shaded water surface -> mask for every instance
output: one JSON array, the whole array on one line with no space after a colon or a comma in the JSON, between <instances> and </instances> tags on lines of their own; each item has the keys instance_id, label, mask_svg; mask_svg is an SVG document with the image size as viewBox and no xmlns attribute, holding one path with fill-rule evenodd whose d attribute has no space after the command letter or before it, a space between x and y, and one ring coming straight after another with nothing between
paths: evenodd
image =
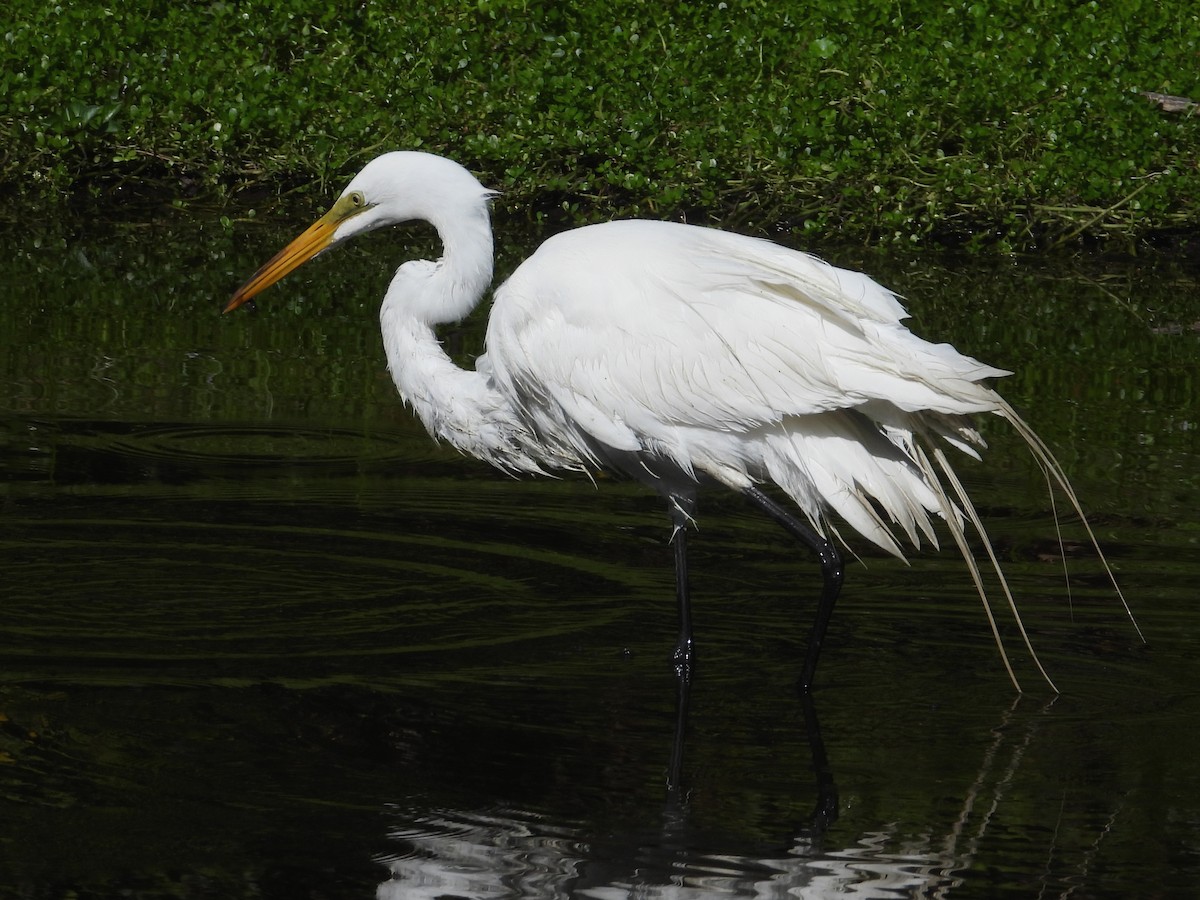
<instances>
[{"instance_id":1,"label":"shaded water surface","mask_svg":"<svg viewBox=\"0 0 1200 900\"><path fill-rule=\"evenodd\" d=\"M989 525L1038 648L1063 695L1047 692L1001 619L1025 695L1007 682L969 579L951 548L914 554L909 567L857 543L810 707L793 690L819 577L814 562L733 496L706 496L692 547L699 661L682 720L668 659L675 631L671 562L661 502L625 482L509 479L430 441L395 398L383 365L374 315L400 240L383 234L302 270L243 315L217 314L232 288L290 235L246 222L234 237L214 223L150 219L139 223L6 234L0 305L0 897L649 898L887 896L1190 896L1200 875L1200 663L1197 375L1200 311L1193 270L1161 262L909 260L833 252L907 295L916 329L1016 372L1003 391L1061 455L1149 640L1142 648L1071 520L1064 529L1073 587L1068 596L1044 479L1014 439L989 423L986 461L961 470ZM464 360L482 349L482 317L445 335ZM677 784L666 778L673 753L682 753ZM504 247L501 269L528 251Z\"/></svg>"}]
</instances>

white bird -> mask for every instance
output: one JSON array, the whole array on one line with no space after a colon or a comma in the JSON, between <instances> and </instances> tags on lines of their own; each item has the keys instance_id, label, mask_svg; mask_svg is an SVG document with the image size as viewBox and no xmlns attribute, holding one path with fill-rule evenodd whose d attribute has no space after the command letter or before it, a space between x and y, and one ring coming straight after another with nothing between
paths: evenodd
<instances>
[{"instance_id":1,"label":"white bird","mask_svg":"<svg viewBox=\"0 0 1200 900\"><path fill-rule=\"evenodd\" d=\"M570 230L547 239L494 293L484 353L468 371L451 362L438 341L434 327L462 319L476 307L492 282L493 247L488 190L463 167L445 158L418 152L390 152L367 163L325 215L256 272L233 296L225 311L233 310L320 252L371 229L417 220L433 224L444 247L441 260L406 262L396 270L379 313L387 361L396 386L433 436L511 473L617 470L658 490L667 500L672 523L680 624L675 667L686 677L693 657L685 540L700 483L717 482L743 494L817 553L824 583L800 682L807 691L843 575L831 512L890 554L903 558L898 536L919 548L922 534L936 546L933 517L945 520L975 582L1010 678L1018 690L977 564L967 544L964 523L976 528L1018 625L1021 618L975 509L943 452L944 442L976 458L984 442L967 417L981 413L997 414L1015 428L1082 518L1078 500L1050 450L984 380L1009 373L912 334L901 322L908 315L894 294L869 278L767 241L708 228L645 220L617 221ZM759 487L770 481L804 514L799 518ZM1021 626L1021 637L1043 677L1052 685Z\"/></svg>"}]
</instances>

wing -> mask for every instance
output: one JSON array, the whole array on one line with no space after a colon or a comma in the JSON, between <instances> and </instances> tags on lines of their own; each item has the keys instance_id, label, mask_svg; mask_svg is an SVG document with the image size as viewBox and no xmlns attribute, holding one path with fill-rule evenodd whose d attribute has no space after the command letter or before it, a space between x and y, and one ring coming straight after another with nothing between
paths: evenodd
<instances>
[{"instance_id":1,"label":"wing","mask_svg":"<svg viewBox=\"0 0 1200 900\"><path fill-rule=\"evenodd\" d=\"M525 410L543 435L573 427L610 448L636 451L659 439L673 440L681 429L699 428L730 433L754 431L791 417L882 404L894 409L955 414L996 409L997 396L979 380L1008 373L912 335L900 322L907 314L893 293L868 278L763 240L698 227L646 221L623 221L582 228L550 238L498 291L488 328L488 365L498 388Z\"/></svg>"}]
</instances>

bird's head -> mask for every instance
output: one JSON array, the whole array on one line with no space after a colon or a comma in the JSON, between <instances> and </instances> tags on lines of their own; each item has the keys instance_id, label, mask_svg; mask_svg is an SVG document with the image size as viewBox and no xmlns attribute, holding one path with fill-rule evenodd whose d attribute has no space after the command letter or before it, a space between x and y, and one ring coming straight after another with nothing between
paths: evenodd
<instances>
[{"instance_id":1,"label":"bird's head","mask_svg":"<svg viewBox=\"0 0 1200 900\"><path fill-rule=\"evenodd\" d=\"M462 221L464 216L487 216L487 200L495 193L483 187L471 173L457 163L439 156L420 152L396 151L379 156L366 165L353 179L326 213L255 272L235 293L223 311L231 312L301 265L326 250L354 236L384 226L419 220L428 221L441 231L441 222Z\"/></svg>"}]
</instances>

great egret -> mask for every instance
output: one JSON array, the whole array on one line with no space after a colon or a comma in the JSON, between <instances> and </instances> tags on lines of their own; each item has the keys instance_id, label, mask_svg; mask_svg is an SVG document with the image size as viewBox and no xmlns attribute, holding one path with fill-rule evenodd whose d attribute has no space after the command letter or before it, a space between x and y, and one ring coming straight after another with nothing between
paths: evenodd
<instances>
[{"instance_id":1,"label":"great egret","mask_svg":"<svg viewBox=\"0 0 1200 900\"><path fill-rule=\"evenodd\" d=\"M434 226L444 247L440 261L408 261L396 270L379 313L388 366L398 390L433 436L511 473L614 468L650 486L666 497L672 524L680 632L673 659L683 676L690 670L692 639L685 541L701 481L715 481L743 494L818 554L824 581L800 682L807 691L843 576L831 511L883 549L903 559L896 528L919 550L921 534L937 546L931 516L943 517L971 572L1010 678L1020 691L964 532L965 520L980 532L989 560L1018 625L1017 608L975 509L943 452L942 441L976 458L984 442L967 417L990 412L1010 422L1082 518L1078 501L1063 471L1045 445L984 379L1009 373L913 335L900 321L908 315L894 294L867 277L763 240L707 228L657 221L617 221L571 230L548 239L496 290L483 354L472 371L455 366L439 344L434 326L460 320L477 305L492 281L493 247L488 190L460 164L423 152L388 152L365 165L326 214L257 271L233 296L225 311L235 309L315 255L347 239L382 226L423 219ZM772 481L800 508L803 521L762 491ZM1021 625L1021 639L1053 688Z\"/></svg>"}]
</instances>

